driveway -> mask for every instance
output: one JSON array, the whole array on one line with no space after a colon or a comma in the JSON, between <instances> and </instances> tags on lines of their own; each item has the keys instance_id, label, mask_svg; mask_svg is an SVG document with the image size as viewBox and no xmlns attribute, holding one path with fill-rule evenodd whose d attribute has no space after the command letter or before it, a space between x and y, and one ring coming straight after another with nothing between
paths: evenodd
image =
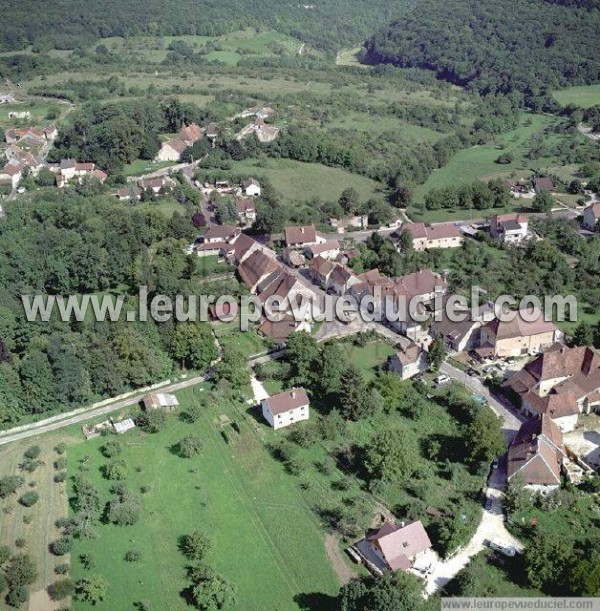
<instances>
[{"instance_id":1,"label":"driveway","mask_svg":"<svg viewBox=\"0 0 600 611\"><path fill-rule=\"evenodd\" d=\"M488 480L488 486L485 497L493 499L490 509L483 508L481 521L475 534L469 543L449 559L442 561L436 554L430 553L428 560L429 571L426 577L425 593L427 597L444 586L460 572L469 563L472 558L487 547L487 542L493 539L497 539L506 544L513 545L518 552L522 553L524 549L522 543L512 536L505 527L503 511L503 504L504 490L506 483L506 472L505 461L501 461L498 469L493 469ZM418 571L416 575L423 576Z\"/></svg>"}]
</instances>

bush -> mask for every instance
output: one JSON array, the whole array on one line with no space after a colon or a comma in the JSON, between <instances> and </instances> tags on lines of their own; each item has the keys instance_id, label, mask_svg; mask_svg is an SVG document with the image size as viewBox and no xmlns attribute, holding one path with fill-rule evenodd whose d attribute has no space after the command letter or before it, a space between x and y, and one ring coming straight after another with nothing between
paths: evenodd
<instances>
[{"instance_id":1,"label":"bush","mask_svg":"<svg viewBox=\"0 0 600 611\"><path fill-rule=\"evenodd\" d=\"M124 460L117 460L110 462L104 466L103 470L105 478L109 480L124 480L127 475L127 466Z\"/></svg>"},{"instance_id":2,"label":"bush","mask_svg":"<svg viewBox=\"0 0 600 611\"><path fill-rule=\"evenodd\" d=\"M68 563L62 563L60 564L59 564L55 567L54 572L59 575L69 574L70 566Z\"/></svg>"},{"instance_id":3,"label":"bush","mask_svg":"<svg viewBox=\"0 0 600 611\"><path fill-rule=\"evenodd\" d=\"M25 451L24 453L24 457L28 459L33 460L37 459L40 455L41 453L41 449L40 447L36 445L37 446L32 446Z\"/></svg>"},{"instance_id":4,"label":"bush","mask_svg":"<svg viewBox=\"0 0 600 611\"><path fill-rule=\"evenodd\" d=\"M134 562L138 562L141 558L141 552L138 550L133 549L127 551L124 557L125 561L133 563Z\"/></svg>"},{"instance_id":5,"label":"bush","mask_svg":"<svg viewBox=\"0 0 600 611\"><path fill-rule=\"evenodd\" d=\"M17 586L10 589L6 599L7 604L13 607L18 608L28 600L29 594L28 590L26 586Z\"/></svg>"},{"instance_id":6,"label":"bush","mask_svg":"<svg viewBox=\"0 0 600 611\"><path fill-rule=\"evenodd\" d=\"M55 474L53 479L55 483L61 483L65 481L66 479L66 471L62 471L56 474Z\"/></svg>"},{"instance_id":7,"label":"bush","mask_svg":"<svg viewBox=\"0 0 600 611\"><path fill-rule=\"evenodd\" d=\"M66 444L63 442L60 443L56 445L54 449L57 454L62 455L66 452Z\"/></svg>"},{"instance_id":8,"label":"bush","mask_svg":"<svg viewBox=\"0 0 600 611\"><path fill-rule=\"evenodd\" d=\"M166 413L158 409L141 414L137 419L137 425L146 432L151 433L156 433L165 428L168 421L168 417Z\"/></svg>"},{"instance_id":9,"label":"bush","mask_svg":"<svg viewBox=\"0 0 600 611\"><path fill-rule=\"evenodd\" d=\"M63 457L61 457L54 461L54 468L57 470L64 470L66 467L66 459Z\"/></svg>"},{"instance_id":10,"label":"bush","mask_svg":"<svg viewBox=\"0 0 600 611\"><path fill-rule=\"evenodd\" d=\"M15 541L15 546L19 549L26 547L27 543L25 539L23 538L17 538Z\"/></svg>"},{"instance_id":11,"label":"bush","mask_svg":"<svg viewBox=\"0 0 600 611\"><path fill-rule=\"evenodd\" d=\"M23 485L24 481L23 477L19 476L8 476L0 479L0 498L4 499L11 494L15 493L17 489Z\"/></svg>"},{"instance_id":12,"label":"bush","mask_svg":"<svg viewBox=\"0 0 600 611\"><path fill-rule=\"evenodd\" d=\"M65 578L57 581L49 586L48 586L47 590L49 595L51 599L55 601L62 600L67 597L72 595L74 593L75 585L73 581L69 578Z\"/></svg>"},{"instance_id":13,"label":"bush","mask_svg":"<svg viewBox=\"0 0 600 611\"><path fill-rule=\"evenodd\" d=\"M68 554L72 549L72 538L65 536L63 536L50 544L50 552L56 556L60 556Z\"/></svg>"},{"instance_id":14,"label":"bush","mask_svg":"<svg viewBox=\"0 0 600 611\"><path fill-rule=\"evenodd\" d=\"M101 446L101 451L104 456L108 458L112 458L119 455L122 450L122 446L120 441L116 439L111 439Z\"/></svg>"},{"instance_id":15,"label":"bush","mask_svg":"<svg viewBox=\"0 0 600 611\"><path fill-rule=\"evenodd\" d=\"M20 504L26 507L31 507L37 503L39 499L39 494L33 491L29 491L21 496L19 499Z\"/></svg>"},{"instance_id":16,"label":"bush","mask_svg":"<svg viewBox=\"0 0 600 611\"><path fill-rule=\"evenodd\" d=\"M198 454L202 448L202 441L198 436L194 435L187 435L179 441L178 446L179 455L185 458L190 458Z\"/></svg>"}]
</instances>

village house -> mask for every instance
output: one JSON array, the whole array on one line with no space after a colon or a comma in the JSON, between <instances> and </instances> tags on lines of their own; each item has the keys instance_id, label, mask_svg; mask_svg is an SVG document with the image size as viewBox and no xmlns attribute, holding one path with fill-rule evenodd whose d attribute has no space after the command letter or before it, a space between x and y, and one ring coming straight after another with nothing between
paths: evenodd
<instances>
[{"instance_id":1,"label":"village house","mask_svg":"<svg viewBox=\"0 0 600 611\"><path fill-rule=\"evenodd\" d=\"M464 241L464 237L458 227L452 223L445 223L428 226L422 223L411 223L404 226L403 231L407 231L411 237L413 249L417 252L435 248L453 248L461 246Z\"/></svg>"},{"instance_id":2,"label":"village house","mask_svg":"<svg viewBox=\"0 0 600 611\"><path fill-rule=\"evenodd\" d=\"M261 144L271 142L276 139L280 131L278 127L266 124L262 118L256 117L253 123L251 123L246 126L236 135L236 139L240 141L254 134Z\"/></svg>"},{"instance_id":3,"label":"village house","mask_svg":"<svg viewBox=\"0 0 600 611\"><path fill-rule=\"evenodd\" d=\"M585 208L583 216L582 228L587 229L589 231L597 231L598 227L598 223L600 219L600 203L595 203Z\"/></svg>"},{"instance_id":4,"label":"village house","mask_svg":"<svg viewBox=\"0 0 600 611\"><path fill-rule=\"evenodd\" d=\"M413 565L419 556L433 547L421 520L406 524L402 522L399 526L390 521L386 521L379 529L354 545L354 548L365 561L370 568L380 575L387 571L408 571Z\"/></svg>"},{"instance_id":5,"label":"village house","mask_svg":"<svg viewBox=\"0 0 600 611\"><path fill-rule=\"evenodd\" d=\"M563 333L550 321L546 321L542 312L536 309L530 309L511 313L511 320L496 319L488 323L481 328L480 345L475 351L481 357L492 356L502 358L506 358L530 354L537 354L562 339Z\"/></svg>"},{"instance_id":6,"label":"village house","mask_svg":"<svg viewBox=\"0 0 600 611\"><path fill-rule=\"evenodd\" d=\"M558 426L546 415L541 415L522 424L516 436L509 446L507 458L507 477L509 481L518 476L522 477L525 484L528 488L540 491L547 491L558 488L561 482L561 466L565 453L561 432Z\"/></svg>"},{"instance_id":7,"label":"village house","mask_svg":"<svg viewBox=\"0 0 600 611\"><path fill-rule=\"evenodd\" d=\"M402 348L389 358L387 365L388 370L399 374L402 380L406 380L426 371L428 366L427 354L422 348L412 341L405 338L401 338L405 341L400 342Z\"/></svg>"},{"instance_id":8,"label":"village house","mask_svg":"<svg viewBox=\"0 0 600 611\"><path fill-rule=\"evenodd\" d=\"M96 172L96 168L94 163L88 163L78 162L73 159L64 159L60 161L58 172L56 176L56 183L58 188L63 187L68 184L68 182L75 178L80 183L82 178ZM103 171L98 171L102 173L96 173L97 178L102 182L108 177Z\"/></svg>"},{"instance_id":9,"label":"village house","mask_svg":"<svg viewBox=\"0 0 600 611\"><path fill-rule=\"evenodd\" d=\"M340 253L340 243L336 240L330 240L317 244L313 244L305 249L305 254L311 259L319 256L325 259L332 260L336 259Z\"/></svg>"},{"instance_id":10,"label":"village house","mask_svg":"<svg viewBox=\"0 0 600 611\"><path fill-rule=\"evenodd\" d=\"M329 287L329 280L332 273L337 266L330 261L320 256L316 256L311 261L308 268L308 274L311 281L325 290Z\"/></svg>"},{"instance_id":11,"label":"village house","mask_svg":"<svg viewBox=\"0 0 600 611\"><path fill-rule=\"evenodd\" d=\"M262 250L256 250L249 256L238 266L237 271L240 278L252 294L256 294L260 286L270 275L281 269L281 264L277 262L274 256L269 255Z\"/></svg>"},{"instance_id":12,"label":"village house","mask_svg":"<svg viewBox=\"0 0 600 611\"><path fill-rule=\"evenodd\" d=\"M592 347L579 347L569 348L557 342L529 363L521 370L512 375L502 386L520 403L522 413L531 416L546 414L553 419L563 432L568 432L576 426L579 413L600 412L600 356Z\"/></svg>"},{"instance_id":13,"label":"village house","mask_svg":"<svg viewBox=\"0 0 600 611\"><path fill-rule=\"evenodd\" d=\"M292 389L267 398L261 401L262 412L263 416L271 426L275 430L288 426L296 422L309 419L309 400L305 390L302 388L294 388Z\"/></svg>"},{"instance_id":14,"label":"village house","mask_svg":"<svg viewBox=\"0 0 600 611\"><path fill-rule=\"evenodd\" d=\"M179 138L174 138L162 144L160 149L155 158L155 161L160 162L164 162L171 161L175 162L180 160L181 156L188 146L184 141Z\"/></svg>"},{"instance_id":15,"label":"village house","mask_svg":"<svg viewBox=\"0 0 600 611\"><path fill-rule=\"evenodd\" d=\"M169 412L174 411L179 405L177 397L172 394L156 392L157 393L150 393L144 396L142 401L145 410L147 411L159 409Z\"/></svg>"},{"instance_id":16,"label":"village house","mask_svg":"<svg viewBox=\"0 0 600 611\"><path fill-rule=\"evenodd\" d=\"M291 334L297 331L305 331L310 332L310 325L307 321L297 322L292 315L286 314L279 320L270 320L264 316L261 320L257 332L264 337L268 338L278 346L284 346L287 340Z\"/></svg>"},{"instance_id":17,"label":"village house","mask_svg":"<svg viewBox=\"0 0 600 611\"><path fill-rule=\"evenodd\" d=\"M57 137L58 133L56 126L52 125L45 128L21 127L23 128L10 128L5 131L5 141L9 144L19 143L24 139L30 139L43 145L47 142L52 142Z\"/></svg>"},{"instance_id":18,"label":"village house","mask_svg":"<svg viewBox=\"0 0 600 611\"><path fill-rule=\"evenodd\" d=\"M352 287L359 284L362 281L348 268L337 263L329 276L329 279L327 285L327 290L337 295L344 295L349 292Z\"/></svg>"},{"instance_id":19,"label":"village house","mask_svg":"<svg viewBox=\"0 0 600 611\"><path fill-rule=\"evenodd\" d=\"M252 225L256 219L256 207L255 203L252 199L246 198L236 199L236 206L239 220L242 225L247 227Z\"/></svg>"},{"instance_id":20,"label":"village house","mask_svg":"<svg viewBox=\"0 0 600 611\"><path fill-rule=\"evenodd\" d=\"M300 248L300 249L326 241L318 236L314 225L308 225L306 226L289 226L284 228L285 244L287 248Z\"/></svg>"},{"instance_id":21,"label":"village house","mask_svg":"<svg viewBox=\"0 0 600 611\"><path fill-rule=\"evenodd\" d=\"M220 132L219 127L217 123L212 122L207 125L205 133L206 138L214 145L216 140L218 137Z\"/></svg>"},{"instance_id":22,"label":"village house","mask_svg":"<svg viewBox=\"0 0 600 611\"><path fill-rule=\"evenodd\" d=\"M505 244L517 244L522 242L529 237L529 222L527 217L519 213L510 213L502 215L496 215L490 218L490 234L492 238L496 239Z\"/></svg>"},{"instance_id":23,"label":"village house","mask_svg":"<svg viewBox=\"0 0 600 611\"><path fill-rule=\"evenodd\" d=\"M253 178L246 179L242 183L242 188L245 195L249 197L260 197L261 193L261 188L260 184L257 180Z\"/></svg>"},{"instance_id":24,"label":"village house","mask_svg":"<svg viewBox=\"0 0 600 611\"><path fill-rule=\"evenodd\" d=\"M554 192L555 186L551 178L547 177L538 177L533 180L533 188L537 195L543 192Z\"/></svg>"},{"instance_id":25,"label":"village house","mask_svg":"<svg viewBox=\"0 0 600 611\"><path fill-rule=\"evenodd\" d=\"M24 171L27 166L23 165L17 158L11 158L0 171L0 185L7 185L14 189L17 187L22 177Z\"/></svg>"}]
</instances>

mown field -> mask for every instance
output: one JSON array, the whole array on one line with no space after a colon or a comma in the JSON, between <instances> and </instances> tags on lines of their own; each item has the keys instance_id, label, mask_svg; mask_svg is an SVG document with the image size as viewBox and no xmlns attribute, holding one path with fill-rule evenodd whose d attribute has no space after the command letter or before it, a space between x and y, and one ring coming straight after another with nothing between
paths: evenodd
<instances>
[{"instance_id":1,"label":"mown field","mask_svg":"<svg viewBox=\"0 0 600 611\"><path fill-rule=\"evenodd\" d=\"M555 91L553 92L553 96L562 106L573 104L583 108L587 108L596 105L600 104L600 84L595 85L581 86L577 86Z\"/></svg>"},{"instance_id":2,"label":"mown field","mask_svg":"<svg viewBox=\"0 0 600 611\"><path fill-rule=\"evenodd\" d=\"M237 610L248 611L263 609L297 610L304 594L319 593L326 597L336 594L339 584L326 556L323 531L301 496L292 478L272 459L261 441L260 432L264 426L243 412L245 408L224 401L217 406L207 406L199 422L191 425L173 415L166 429L158 434L146 435L136 430L121 438L124 446L121 456L128 464L127 487L137 493L142 485L150 489L144 496L142 516L137 525L125 527L104 524L98 527L98 539L76 542L73 559L84 553L93 554L96 567L93 572L104 576L111 585L105 607L113 609L129 609L135 602L150 601L152 608L178 610L188 608L180 593L186 585L185 559L178 550L178 537L198 528L215 544L207 562L237 587ZM110 483L103 478L100 469L106 461L100 453L103 438L69 447L69 473L77 473L81 462L85 460L88 476L97 486L104 500L108 500ZM183 436L192 432L202 439L203 449L197 458L185 459L177 455L175 446ZM193 401L202 401L203 388L198 388L178 394L183 409ZM141 561L128 564L122 557L131 548L141 551ZM222 429L218 423L219 416L225 415L240 425L239 434L229 425ZM84 576L86 572L78 561L73 560L74 579ZM77 603L76 609L92 609L88 605Z\"/></svg>"},{"instance_id":3,"label":"mown field","mask_svg":"<svg viewBox=\"0 0 600 611\"><path fill-rule=\"evenodd\" d=\"M304 201L317 198L323 201L337 200L344 189L351 187L355 189L362 200L366 200L375 195L384 187L374 180L339 169L325 166L319 164L305 163L288 159L266 159L257 161L251 159L240 162L231 162L231 171L235 173L252 175L258 177L265 176L282 197L285 203L291 203L295 201Z\"/></svg>"}]
</instances>

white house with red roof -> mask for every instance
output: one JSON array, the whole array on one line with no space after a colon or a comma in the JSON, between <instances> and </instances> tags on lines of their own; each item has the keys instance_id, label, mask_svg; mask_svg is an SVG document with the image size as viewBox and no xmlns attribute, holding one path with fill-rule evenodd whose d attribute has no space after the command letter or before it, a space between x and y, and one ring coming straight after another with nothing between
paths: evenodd
<instances>
[{"instance_id":1,"label":"white house with red roof","mask_svg":"<svg viewBox=\"0 0 600 611\"><path fill-rule=\"evenodd\" d=\"M302 388L292 388L292 389L269 397L261 401L261 407L263 416L274 430L289 426L299 421L308 420L310 416L309 409L309 400L306 391Z\"/></svg>"},{"instance_id":2,"label":"white house with red roof","mask_svg":"<svg viewBox=\"0 0 600 611\"><path fill-rule=\"evenodd\" d=\"M491 237L507 244L518 244L529 238L529 220L525 215L518 213L510 213L502 215L496 215L490 218L490 233Z\"/></svg>"},{"instance_id":3,"label":"white house with red roof","mask_svg":"<svg viewBox=\"0 0 600 611\"><path fill-rule=\"evenodd\" d=\"M452 223L442 223L429 226L422 223L409 223L402 230L408 232L412 239L412 246L415 251L422 251L430 249L445 248L455 248L461 246L464 241L463 235L457 226Z\"/></svg>"},{"instance_id":4,"label":"white house with red roof","mask_svg":"<svg viewBox=\"0 0 600 611\"><path fill-rule=\"evenodd\" d=\"M585 208L583 216L582 227L590 231L596 231L598 227L598 223L600 220L600 201Z\"/></svg>"}]
</instances>

